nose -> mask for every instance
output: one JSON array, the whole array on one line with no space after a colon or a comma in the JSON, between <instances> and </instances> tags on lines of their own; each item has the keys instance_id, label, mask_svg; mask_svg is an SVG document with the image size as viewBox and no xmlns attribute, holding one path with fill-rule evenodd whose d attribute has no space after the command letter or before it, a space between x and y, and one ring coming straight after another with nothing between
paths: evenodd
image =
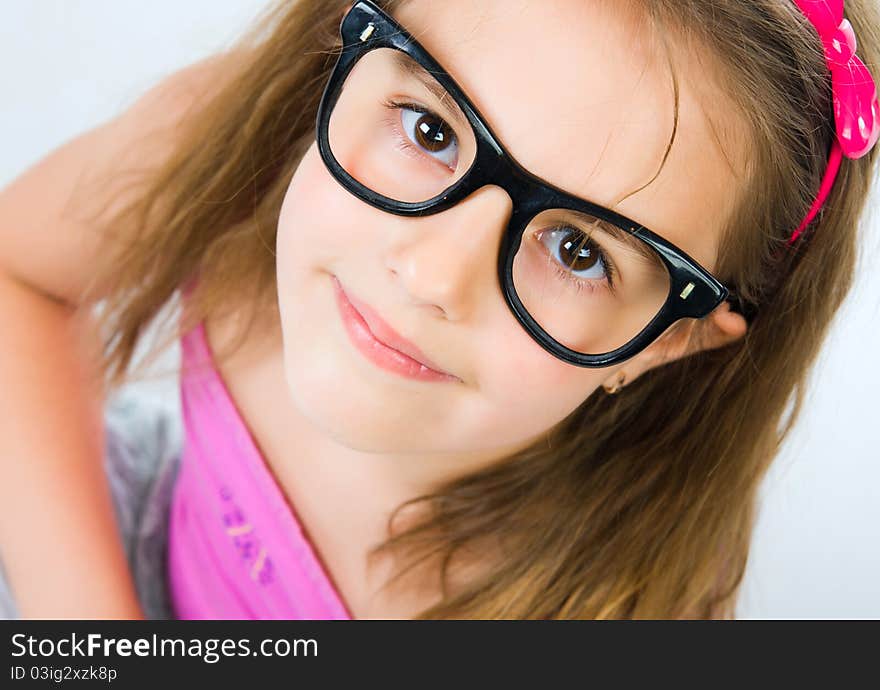
<instances>
[{"instance_id":1,"label":"nose","mask_svg":"<svg viewBox=\"0 0 880 690\"><path fill-rule=\"evenodd\" d=\"M511 218L512 202L506 190L494 185L486 185L445 211L420 218L414 231L401 236L401 240L387 249L385 265L409 296L413 303L431 308L451 320L462 320L476 308L480 299L499 291L497 273L497 258L501 240Z\"/></svg>"}]
</instances>

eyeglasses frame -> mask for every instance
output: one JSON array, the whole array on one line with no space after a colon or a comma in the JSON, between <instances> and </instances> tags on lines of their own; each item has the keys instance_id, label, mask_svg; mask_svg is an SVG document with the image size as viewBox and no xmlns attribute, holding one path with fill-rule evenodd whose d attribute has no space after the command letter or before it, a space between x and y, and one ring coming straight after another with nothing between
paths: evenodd
<instances>
[{"instance_id":1,"label":"eyeglasses frame","mask_svg":"<svg viewBox=\"0 0 880 690\"><path fill-rule=\"evenodd\" d=\"M497 269L502 293L511 311L531 337L552 355L575 366L595 368L612 366L634 356L650 345L675 322L683 318L703 318L734 293L685 252L641 224L611 210L562 190L528 171L508 152L464 91L453 78L404 27L370 0L358 0L339 24L343 46L322 94L316 120L316 136L319 152L327 168L340 184L360 199L377 208L401 216L431 215L448 209L485 185L496 185L504 189L512 200L511 216L499 250ZM670 275L670 289L665 302L653 319L626 344L603 354L585 354L571 349L552 338L529 313L516 294L513 278L513 263L528 223L539 213L548 209L566 209L595 216L633 235L650 246L664 263ZM348 74L361 57L378 48L390 48L404 52L416 61L448 91L471 125L476 141L476 154L470 167L458 181L430 199L420 202L403 202L380 195L351 176L336 160L329 146L329 120Z\"/></svg>"}]
</instances>

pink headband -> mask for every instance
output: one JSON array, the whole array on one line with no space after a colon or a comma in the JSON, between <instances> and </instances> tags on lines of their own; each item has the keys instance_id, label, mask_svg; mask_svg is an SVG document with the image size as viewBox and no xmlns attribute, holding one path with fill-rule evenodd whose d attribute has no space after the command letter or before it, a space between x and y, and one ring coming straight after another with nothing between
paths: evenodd
<instances>
[{"instance_id":1,"label":"pink headband","mask_svg":"<svg viewBox=\"0 0 880 690\"><path fill-rule=\"evenodd\" d=\"M815 27L822 42L827 62L831 72L836 137L832 143L828 165L817 196L807 216L788 241L788 245L792 244L818 212L832 187L840 165L842 155L855 159L862 157L874 146L880 136L880 106L878 102L876 83L860 58L855 55L857 44L853 29L849 21L843 17L844 0L795 0L796 4Z\"/></svg>"}]
</instances>

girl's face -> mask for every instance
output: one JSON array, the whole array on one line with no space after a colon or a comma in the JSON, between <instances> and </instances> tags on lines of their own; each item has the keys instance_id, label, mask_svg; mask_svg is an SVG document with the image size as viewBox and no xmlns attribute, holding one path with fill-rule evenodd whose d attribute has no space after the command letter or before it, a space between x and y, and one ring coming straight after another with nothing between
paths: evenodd
<instances>
[{"instance_id":1,"label":"girl's face","mask_svg":"<svg viewBox=\"0 0 880 690\"><path fill-rule=\"evenodd\" d=\"M286 375L292 398L302 414L340 444L363 452L437 454L492 459L529 445L572 412L609 376L609 370L580 368L553 358L522 329L503 299L496 272L497 253L512 207L505 190L489 185L443 213L409 218L386 213L357 199L334 181L313 143L293 177L280 214L277 241L278 290ZM677 56L681 90L677 137L661 173L651 184L616 205L619 199L650 181L660 165L673 129L673 86L662 48L635 14L624 17L625 3L580 0L491 2L410 0L395 15L468 93L512 155L531 172L570 192L619 211L666 237L712 272L721 228L731 208L738 179L719 143L732 124L716 114L733 112L719 93L709 92L709 77L696 57ZM430 381L411 379L377 366L353 344L338 305L334 276L355 305L364 305L456 380Z\"/></svg>"}]
</instances>

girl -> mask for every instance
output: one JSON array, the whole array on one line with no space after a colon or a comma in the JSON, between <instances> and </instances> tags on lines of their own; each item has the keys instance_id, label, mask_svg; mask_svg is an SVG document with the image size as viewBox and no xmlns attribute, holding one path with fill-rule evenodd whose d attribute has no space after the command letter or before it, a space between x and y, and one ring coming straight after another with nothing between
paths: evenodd
<instances>
[{"instance_id":1,"label":"girl","mask_svg":"<svg viewBox=\"0 0 880 690\"><path fill-rule=\"evenodd\" d=\"M100 304L101 357L83 353L27 371L7 352L14 404L58 410L34 394L34 380L54 366L70 382L86 361L100 364L100 394L71 393L62 401L81 424L64 426L74 451L21 454L27 430L3 430L9 495L3 497L3 549L10 581L23 603L77 587L81 611L123 616L139 614L117 544L110 539L111 505L95 474L92 401L124 382L142 331L176 298L183 307L168 339L181 339L185 441L168 506L159 578L167 587L169 614L179 617L508 618L731 617L747 556L757 486L801 409L803 385L852 278L860 218L870 189L880 124L871 66L880 52L877 9L864 0L840 1L606 2L508 3L286 1L234 50L176 76L120 118L4 191L2 253L4 304L41 310L16 342L44 349L69 321L88 336L87 308ZM32 247L38 228L56 227L23 201L52 178L70 182L87 151L102 172L62 199L83 216ZM144 171L140 187L118 188L128 160ZM43 527L24 538L12 528L12 516ZM69 572L46 567L69 548Z\"/></svg>"}]
</instances>

